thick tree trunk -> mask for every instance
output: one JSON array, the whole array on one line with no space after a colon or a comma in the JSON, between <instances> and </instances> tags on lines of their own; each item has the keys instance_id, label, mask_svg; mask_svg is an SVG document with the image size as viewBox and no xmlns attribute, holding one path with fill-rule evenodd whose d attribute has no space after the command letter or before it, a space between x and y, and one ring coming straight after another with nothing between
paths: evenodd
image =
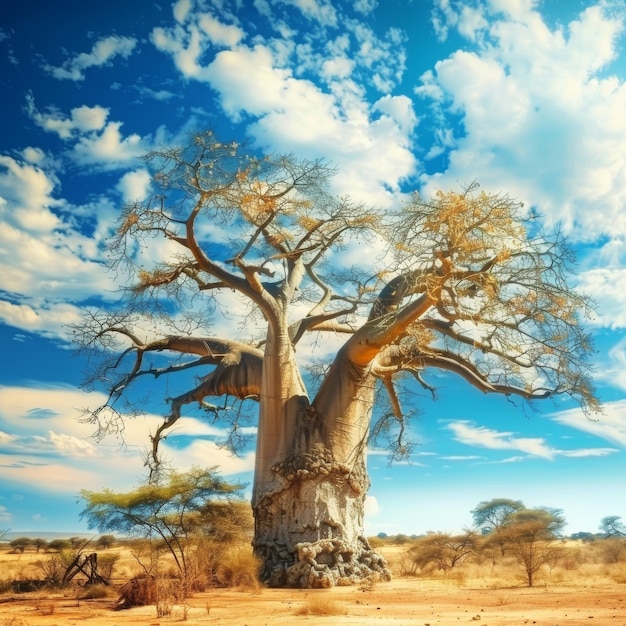
<instances>
[{"instance_id":1,"label":"thick tree trunk","mask_svg":"<svg viewBox=\"0 0 626 626\"><path fill-rule=\"evenodd\" d=\"M343 584L352 584L375 575L385 580L390 580L390 574L383 559L372 550L363 534L364 501L369 484L363 459L355 466L349 468L335 461L328 451L314 447L309 454L290 459L275 469L283 481L283 488L261 498L255 509L255 536L254 547L263 564L262 579L271 586L283 586L307 588L325 588Z\"/></svg>"},{"instance_id":2,"label":"thick tree trunk","mask_svg":"<svg viewBox=\"0 0 626 626\"><path fill-rule=\"evenodd\" d=\"M371 407L371 385L363 384L363 371L356 373L338 359L312 406L300 394L284 399L284 406L291 410L281 419L265 414L266 406L262 406L257 452L257 463L253 501L255 524L254 550L262 563L262 580L271 586L282 587L323 588L352 583L374 576L382 580L390 580L390 573L383 558L373 551L364 536L364 504L369 484L366 469L366 439ZM279 376L294 381L294 375L286 372L284 362ZM264 436L266 432L273 432L271 441ZM275 445L281 443L279 455Z\"/></svg>"}]
</instances>

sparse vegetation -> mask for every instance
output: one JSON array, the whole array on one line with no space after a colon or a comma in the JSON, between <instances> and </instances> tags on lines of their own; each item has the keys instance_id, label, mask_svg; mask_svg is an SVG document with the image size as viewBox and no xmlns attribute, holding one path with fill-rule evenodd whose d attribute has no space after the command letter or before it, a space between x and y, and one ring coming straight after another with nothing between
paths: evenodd
<instances>
[{"instance_id":1,"label":"sparse vegetation","mask_svg":"<svg viewBox=\"0 0 626 626\"><path fill-rule=\"evenodd\" d=\"M345 615L347 612L345 608L331 598L326 594L316 594L307 597L302 605L296 610L295 614L301 616L311 615L316 616L330 616Z\"/></svg>"},{"instance_id":2,"label":"sparse vegetation","mask_svg":"<svg viewBox=\"0 0 626 626\"><path fill-rule=\"evenodd\" d=\"M190 593L181 584L171 555L162 550L159 557L158 577L145 575L133 554L141 551L141 543L151 550L148 540L121 541L98 555L98 563L107 558L115 559L112 586L73 584L67 589L31 587L26 593L17 593L9 583L4 585L5 598L20 597L20 602L15 604L15 617L6 612L11 602L2 604L0 626L29 625L53 616L54 623L69 623L65 613L71 608L77 621L80 614L93 625L133 624L133 615L119 614L112 618L109 612L115 609L121 586L126 590L124 606L150 606L156 617L174 621L185 621L194 626L209 619L216 620L232 611L233 603L242 600L247 607L259 601L259 614L249 613L245 623L269 623L273 621L290 624L303 617L357 615L365 625L372 616L392 615L401 620L405 615L393 603L421 611L424 593L428 593L429 612L435 596L457 611L449 621L457 620L460 606L472 616L480 614L490 626L505 624L487 617L480 609L497 609L502 614L524 610L524 619L528 616L528 598L539 598L542 604L562 590L561 602L565 603L584 593L593 598L593 610L597 610L599 593L613 593L612 598L622 597L626 578L626 539L615 537L605 540L588 541L557 538L552 545L562 551L563 558L554 563L545 563L536 572L534 585L540 586L540 596L530 596L520 563L506 545L503 557L499 545L489 547L488 536L476 535L471 554L449 567L428 566L408 572L406 555L415 555L424 546L443 545L446 553L446 541L459 539L440 532L423 537L407 536L384 538L378 547L392 569L396 582L378 586L375 580L362 581L358 590L336 587L334 591L287 591L278 605L274 593L267 598L254 575L258 564L252 557L248 542L233 536L223 542L205 539L194 548L198 570L211 587ZM47 558L70 558L58 553L38 554L33 547L23 553L14 553L7 544L0 552L0 572L5 581L42 579L44 575L37 563ZM482 605L469 604L478 594L487 601ZM618 600L612 599L617 614L621 607ZM19 611L18 607L30 607L28 613Z\"/></svg>"},{"instance_id":3,"label":"sparse vegetation","mask_svg":"<svg viewBox=\"0 0 626 626\"><path fill-rule=\"evenodd\" d=\"M249 509L242 501L231 498L241 489L240 485L231 484L219 477L215 471L194 468L186 473L163 471L158 482L143 485L128 493L117 493L107 490L100 492L83 491L81 496L87 505L80 516L85 517L91 527L119 532L142 540L133 553L147 577L180 579L182 594L203 589L225 580L229 583L241 577L243 569L228 562L225 547L251 530ZM256 578L256 571L249 567L244 578L251 585L250 577ZM213 549L207 550L206 545L209 538L213 543ZM173 572L168 573L167 567L173 567ZM164 554L170 556L165 562Z\"/></svg>"}]
</instances>

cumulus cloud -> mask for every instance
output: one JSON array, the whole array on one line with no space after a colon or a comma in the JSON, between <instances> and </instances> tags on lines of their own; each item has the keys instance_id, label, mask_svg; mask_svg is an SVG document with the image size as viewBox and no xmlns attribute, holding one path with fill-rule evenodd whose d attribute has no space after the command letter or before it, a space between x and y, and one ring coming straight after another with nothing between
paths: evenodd
<instances>
[{"instance_id":1,"label":"cumulus cloud","mask_svg":"<svg viewBox=\"0 0 626 626\"><path fill-rule=\"evenodd\" d=\"M137 44L137 39L130 37L122 37L113 35L97 40L89 53L81 53L74 57L65 61L61 66L45 65L44 69L50 73L54 78L61 80L83 81L85 77L85 70L94 67L111 65L112 60L116 57L129 58Z\"/></svg>"},{"instance_id":2,"label":"cumulus cloud","mask_svg":"<svg viewBox=\"0 0 626 626\"><path fill-rule=\"evenodd\" d=\"M121 193L124 202L143 201L148 197L150 186L150 182L151 178L149 172L144 168L131 171L125 173L120 180L117 187Z\"/></svg>"},{"instance_id":3,"label":"cumulus cloud","mask_svg":"<svg viewBox=\"0 0 626 626\"><path fill-rule=\"evenodd\" d=\"M154 28L150 38L157 48L170 56L184 77L209 83L217 93L223 111L235 122L250 120L246 129L262 148L284 152L294 152L315 158L323 155L339 167L343 176L336 181L338 192L386 206L395 201L402 181L415 174L417 162L411 150L411 136L418 121L408 97L385 95L372 105L368 100L364 86L368 85L387 94L402 78L406 59L402 44L404 40L399 29L391 29L381 36L361 22L341 16L341 34L331 36L337 11L329 2L291 2L309 18L325 26L324 33L292 30L288 39L263 37L256 33L252 45L245 45L246 34L236 25L202 12L189 13L186 6L176 5L181 17L174 28ZM273 5L271 16L274 24L280 21L280 5ZM213 54L206 54L210 47L218 44L224 48ZM262 2L254 4L262 19L265 15ZM325 89L313 79L304 77L305 71L319 78Z\"/></svg>"},{"instance_id":4,"label":"cumulus cloud","mask_svg":"<svg viewBox=\"0 0 626 626\"><path fill-rule=\"evenodd\" d=\"M5 295L0 301L0 318L9 325L58 337L65 335L64 325L78 321L77 303L89 296L112 297L115 287L112 277L105 274L100 261L104 253L103 242L114 225L107 201L99 202L99 213L93 221L95 227L92 233L78 231L75 220L83 207L69 206L67 202L56 197L57 180L55 175L31 163L0 155L0 289ZM31 149L31 155L43 160L42 152Z\"/></svg>"},{"instance_id":5,"label":"cumulus cloud","mask_svg":"<svg viewBox=\"0 0 626 626\"><path fill-rule=\"evenodd\" d=\"M212 44L219 46L229 47L237 45L244 37L244 33L242 29L233 25L224 24L212 16L206 14L199 17L199 25L201 29L208 37Z\"/></svg>"},{"instance_id":6,"label":"cumulus cloud","mask_svg":"<svg viewBox=\"0 0 626 626\"><path fill-rule=\"evenodd\" d=\"M105 396L99 392L85 393L68 385L60 386L38 384L34 386L0 386L0 479L4 484L23 485L45 484L50 490L75 493L78 485L93 488L129 489L145 478L143 453L150 443L150 435L162 421L162 416L151 414L126 420L123 443L119 438L108 437L99 442L92 438L94 427L79 420L79 408L94 408L105 401ZM254 454L250 452L240 457L233 456L215 443L225 435L222 430L190 417L183 417L177 425L177 432L162 443L162 455L181 471L185 471L195 465L202 467L217 465L221 474L226 476L251 472L254 466ZM184 435L193 440L186 446L177 441L177 435Z\"/></svg>"},{"instance_id":7,"label":"cumulus cloud","mask_svg":"<svg viewBox=\"0 0 626 626\"><path fill-rule=\"evenodd\" d=\"M102 130L109 113L109 109L98 106L82 106L73 108L70 113L69 117L64 117L60 112L53 110L46 113L42 113L36 108L32 95L27 95L27 109L34 122L46 131L55 133L62 139L68 139L80 132Z\"/></svg>"},{"instance_id":8,"label":"cumulus cloud","mask_svg":"<svg viewBox=\"0 0 626 626\"><path fill-rule=\"evenodd\" d=\"M123 166L146 152L146 144L138 134L134 133L124 137L120 130L123 123L118 121L108 121L109 109L101 106L82 106L73 108L67 116L54 109L44 112L39 111L35 105L32 95L27 95L27 111L32 120L43 129L56 134L72 146L69 156L79 165L95 165L105 169L115 169Z\"/></svg>"},{"instance_id":9,"label":"cumulus cloud","mask_svg":"<svg viewBox=\"0 0 626 626\"><path fill-rule=\"evenodd\" d=\"M0 299L0 319L4 324L27 331L59 339L67 339L67 330L69 325L80 323L81 309L71 304L42 302L29 304L23 303L15 303Z\"/></svg>"},{"instance_id":10,"label":"cumulus cloud","mask_svg":"<svg viewBox=\"0 0 626 626\"><path fill-rule=\"evenodd\" d=\"M293 6L299 9L306 18L319 23L324 26L333 27L337 25L338 19L337 11L330 0L280 0L283 4Z\"/></svg>"},{"instance_id":11,"label":"cumulus cloud","mask_svg":"<svg viewBox=\"0 0 626 626\"><path fill-rule=\"evenodd\" d=\"M92 133L80 137L74 146L72 151L75 161L80 164L101 166L107 169L114 169L125 165L145 153L146 148L138 134L134 133L124 138L120 130L122 122L108 122L100 134Z\"/></svg>"},{"instance_id":12,"label":"cumulus cloud","mask_svg":"<svg viewBox=\"0 0 626 626\"><path fill-rule=\"evenodd\" d=\"M626 268L611 266L600 266L583 271L578 276L578 288L593 300L596 306L594 322L598 326L616 329L626 328Z\"/></svg>"},{"instance_id":13,"label":"cumulus cloud","mask_svg":"<svg viewBox=\"0 0 626 626\"><path fill-rule=\"evenodd\" d=\"M50 232L59 226L59 219L50 209L64 203L52 195L57 180L36 166L21 162L11 157L0 155L0 214L5 222L10 222L26 230L38 233L43 232Z\"/></svg>"},{"instance_id":14,"label":"cumulus cloud","mask_svg":"<svg viewBox=\"0 0 626 626\"><path fill-rule=\"evenodd\" d=\"M587 8L567 26L550 27L536 10L534 2L519 2L514 5L478 2L473 16L463 15L460 6L441 1L437 15L442 31L453 28L476 45L466 50L459 50L435 64L435 71L423 74L416 89L417 94L434 106L443 122L439 129L442 138L454 120L461 119L463 132L457 136L446 171L423 177L424 189L429 193L437 187L456 188L458 181L467 183L477 179L488 189L504 190L538 208L551 221L561 221L566 231L586 241L612 232L626 233L626 218L623 208L626 198L626 119L620 113L626 105L626 85L609 72L610 64L615 58L624 26L624 13L611 12L602 4Z\"/></svg>"}]
</instances>

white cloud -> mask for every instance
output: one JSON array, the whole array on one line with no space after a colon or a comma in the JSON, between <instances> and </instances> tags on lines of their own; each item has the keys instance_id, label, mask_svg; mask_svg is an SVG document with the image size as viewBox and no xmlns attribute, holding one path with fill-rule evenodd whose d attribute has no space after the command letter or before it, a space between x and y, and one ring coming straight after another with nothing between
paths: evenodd
<instances>
[{"instance_id":1,"label":"white cloud","mask_svg":"<svg viewBox=\"0 0 626 626\"><path fill-rule=\"evenodd\" d=\"M296 7L302 12L304 16L311 20L318 22L322 25L330 27L337 26L338 18L337 12L332 3L328 0L281 0L282 3Z\"/></svg>"},{"instance_id":2,"label":"white cloud","mask_svg":"<svg viewBox=\"0 0 626 626\"><path fill-rule=\"evenodd\" d=\"M198 21L200 29L207 34L211 42L215 45L229 47L237 45L244 37L244 33L241 28L233 25L226 25L210 15L206 14L200 16Z\"/></svg>"},{"instance_id":3,"label":"white cloud","mask_svg":"<svg viewBox=\"0 0 626 626\"><path fill-rule=\"evenodd\" d=\"M114 489L129 489L145 479L144 452L150 444L149 436L164 419L160 416L151 414L126 420L122 439L110 436L97 443L92 436L95 427L78 419L82 408L94 408L105 401L105 396L97 391L88 394L69 386L0 386L0 480L4 483L27 486L44 485L51 491L74 493L80 488L99 489L106 487ZM163 440L161 450L164 458L170 460L176 468L185 471L194 465L202 467L218 465L220 473L226 476L252 472L254 465L254 453L249 453L240 458L232 455L207 438L222 439L223 431L196 419L183 417L177 424L170 440ZM175 435L183 435L196 438L189 445L182 447L172 445Z\"/></svg>"},{"instance_id":4,"label":"white cloud","mask_svg":"<svg viewBox=\"0 0 626 626\"><path fill-rule=\"evenodd\" d=\"M557 457L589 457L606 456L620 451L614 448L580 448L568 450L557 449L549 445L544 438L528 437L522 437L512 432L498 431L485 427L476 425L468 421L461 420L447 424L447 428L452 431L456 440L466 445L496 450L513 450L522 452L526 455L551 460ZM585 419L580 411L563 412L552 416L557 422L603 436L600 432L606 432L599 428L593 430L578 423L581 418ZM495 461L501 463L519 462L525 457L515 456ZM624 422L625 431L626 434L626 422Z\"/></svg>"},{"instance_id":5,"label":"white cloud","mask_svg":"<svg viewBox=\"0 0 626 626\"><path fill-rule=\"evenodd\" d=\"M68 456L73 458L90 457L95 456L95 447L93 443L68 434L60 433L56 433L53 431L48 431L48 437L55 451L59 454L64 457Z\"/></svg>"},{"instance_id":6,"label":"white cloud","mask_svg":"<svg viewBox=\"0 0 626 626\"><path fill-rule=\"evenodd\" d=\"M145 168L142 169L126 172L119 181L117 188L121 192L124 203L136 201L143 201L149 196L151 176Z\"/></svg>"},{"instance_id":7,"label":"white cloud","mask_svg":"<svg viewBox=\"0 0 626 626\"><path fill-rule=\"evenodd\" d=\"M196 439L189 445L183 448L175 448L168 446L166 441L162 449L164 458L171 460L173 466L183 471L194 466L206 467L216 465L220 473L225 476L248 473L254 471L255 455L252 451L241 456L235 456L214 442L201 439Z\"/></svg>"},{"instance_id":8,"label":"white cloud","mask_svg":"<svg viewBox=\"0 0 626 626\"><path fill-rule=\"evenodd\" d=\"M597 379L607 384L626 391L626 338L621 338L614 346L609 349L606 362L599 367L596 376Z\"/></svg>"},{"instance_id":9,"label":"white cloud","mask_svg":"<svg viewBox=\"0 0 626 626\"><path fill-rule=\"evenodd\" d=\"M342 94L340 99L322 91L310 81L295 78L289 70L274 67L270 51L266 48L258 46L253 49L220 52L207 70L207 76L214 88L219 91L224 111L236 121L243 113L254 116L258 119L249 126L249 132L264 147L288 153L292 151L311 157L323 155L340 168L341 176L334 181L340 193L348 193L357 200L364 200L373 205L389 206L390 200L389 189L397 190L400 181L415 172L416 160L410 149L409 137L416 121L408 100L403 97L385 97L370 109L369 105L354 93Z\"/></svg>"},{"instance_id":10,"label":"white cloud","mask_svg":"<svg viewBox=\"0 0 626 626\"><path fill-rule=\"evenodd\" d=\"M381 513L381 508L377 498L372 495L367 495L365 499L364 512L365 516L369 518L377 516Z\"/></svg>"},{"instance_id":11,"label":"white cloud","mask_svg":"<svg viewBox=\"0 0 626 626\"><path fill-rule=\"evenodd\" d=\"M99 106L82 106L73 108L67 118L58 111L53 109L45 113L40 112L36 106L32 94L27 94L27 102L26 109L31 118L35 123L46 131L55 133L62 139L70 139L79 132L101 130L104 126L110 109Z\"/></svg>"},{"instance_id":12,"label":"white cloud","mask_svg":"<svg viewBox=\"0 0 626 626\"><path fill-rule=\"evenodd\" d=\"M81 136L73 147L73 156L77 163L87 165L96 165L106 168L114 169L120 167L137 158L146 152L146 147L139 135L134 133L126 137L122 136L120 129L123 122L108 122L100 134L94 133Z\"/></svg>"},{"instance_id":13,"label":"white cloud","mask_svg":"<svg viewBox=\"0 0 626 626\"><path fill-rule=\"evenodd\" d=\"M202 79L202 68L199 63L199 58L206 48L206 44L198 27L194 25L189 25L186 30L179 26L173 29L168 29L157 27L151 32L150 39L158 50L171 54L176 66L186 78Z\"/></svg>"},{"instance_id":14,"label":"white cloud","mask_svg":"<svg viewBox=\"0 0 626 626\"><path fill-rule=\"evenodd\" d=\"M626 447L626 400L619 400L612 402L606 402L603 406L603 412L594 419L589 419L578 409L569 410L552 414L550 417L559 423L563 424L575 429L594 435L612 443L620 445L622 447Z\"/></svg>"},{"instance_id":15,"label":"white cloud","mask_svg":"<svg viewBox=\"0 0 626 626\"><path fill-rule=\"evenodd\" d=\"M372 106L366 98L364 85L374 86L386 94L402 78L405 62L403 36L399 30L393 28L380 37L367 25L342 15L343 33L333 39L318 31L306 32L292 31L288 38L270 39L257 34L251 47L241 44L244 35L240 28L223 31L225 24L203 14L194 20L186 13L184 23L171 28L157 28L152 31L151 38L155 46L172 57L176 66L185 77L207 82L216 90L224 112L235 122L250 118L246 134L256 139L262 148L285 153L293 152L313 158L324 156L342 171L336 182L338 192L385 207L396 201L401 181L415 173L417 162L411 151L411 136L417 120L408 97L385 95ZM331 4L307 1L294 3L309 17L331 25ZM220 44L231 46L212 56L205 54L212 43L201 24L211 24L224 35L217 36ZM279 4L272 7L272 25L281 24ZM327 90L302 75L306 72L318 76ZM262 19L265 14L262 3L255 3Z\"/></svg>"},{"instance_id":16,"label":"white cloud","mask_svg":"<svg viewBox=\"0 0 626 626\"><path fill-rule=\"evenodd\" d=\"M115 121L107 121L110 109L99 106L82 106L73 108L67 117L55 109L42 114L36 107L31 94L27 98L27 111L35 123L45 130L57 134L60 138L73 145L70 155L80 165L97 165L107 169L115 169L140 156L146 152L145 142L140 136L134 133L124 138L120 130L123 122Z\"/></svg>"},{"instance_id":17,"label":"white cloud","mask_svg":"<svg viewBox=\"0 0 626 626\"><path fill-rule=\"evenodd\" d=\"M81 81L85 79L85 70L92 67L111 65L111 61L117 56L128 58L132 53L137 43L136 39L129 37L121 37L113 35L97 40L89 53L80 53L76 57L69 59L61 66L57 67L51 65L47 65L43 68L50 73L55 79L64 80Z\"/></svg>"},{"instance_id":18,"label":"white cloud","mask_svg":"<svg viewBox=\"0 0 626 626\"><path fill-rule=\"evenodd\" d=\"M35 305L14 303L4 300L0 300L0 320L6 325L28 331L58 338L67 339L67 325L80 323L81 318L81 310L73 305L62 303L58 304L46 303Z\"/></svg>"},{"instance_id":19,"label":"white cloud","mask_svg":"<svg viewBox=\"0 0 626 626\"><path fill-rule=\"evenodd\" d=\"M10 157L0 155L0 215L3 221L9 221L27 230L35 232L50 232L59 226L59 219L50 209L63 203L61 200L53 198L52 194L56 181L37 166L26 163L22 163Z\"/></svg>"},{"instance_id":20,"label":"white cloud","mask_svg":"<svg viewBox=\"0 0 626 626\"><path fill-rule=\"evenodd\" d=\"M444 120L450 111L461 117L464 135L458 136L445 173L423 177L424 191L427 196L437 187L456 188L458 184L478 180L485 188L496 191L504 190L538 208L549 220L562 221L565 230L586 241L607 234L626 233L626 216L623 210L626 198L626 118L620 113L626 105L626 85L606 71L617 52L625 15L604 10L602 5L587 8L565 28L549 28L531 2L506 3L507 13L497 12L500 7L481 2L476 4L490 19L490 26L483 31L475 50L459 50L435 65L436 73L425 73L416 92L434 104ZM461 28L462 17L451 4L441 1L439 17L445 15L445 28Z\"/></svg>"},{"instance_id":21,"label":"white cloud","mask_svg":"<svg viewBox=\"0 0 626 626\"><path fill-rule=\"evenodd\" d=\"M453 432L456 440L466 445L482 447L490 449L505 450L517 450L530 455L550 459L554 457L556 451L552 448L541 438L534 438L518 437L514 433L497 431L481 426L477 426L467 421L459 421L448 424L447 428Z\"/></svg>"},{"instance_id":22,"label":"white cloud","mask_svg":"<svg viewBox=\"0 0 626 626\"><path fill-rule=\"evenodd\" d=\"M597 325L614 329L626 328L626 269L613 266L600 266L581 272L578 276L578 288L593 300L596 306L595 321Z\"/></svg>"},{"instance_id":23,"label":"white cloud","mask_svg":"<svg viewBox=\"0 0 626 626\"><path fill-rule=\"evenodd\" d=\"M582 449L562 451L559 452L560 456L569 457L592 457L607 456L614 453L619 452L619 450L612 448L582 448Z\"/></svg>"},{"instance_id":24,"label":"white cloud","mask_svg":"<svg viewBox=\"0 0 626 626\"><path fill-rule=\"evenodd\" d=\"M78 311L73 303L91 295L111 297L115 287L112 277L105 274L99 260L104 253L102 245L113 224L107 201L98 202L100 210L95 220L95 230L89 235L76 230L75 221L84 207L69 207L66 202L53 197L57 183L55 175L27 162L21 162L10 157L0 156L0 290L13 295L0 301L0 317L5 323L32 331L49 333L57 336L64 334L63 325L78 320Z\"/></svg>"},{"instance_id":25,"label":"white cloud","mask_svg":"<svg viewBox=\"0 0 626 626\"><path fill-rule=\"evenodd\" d=\"M183 23L186 19L190 12L192 7L192 0L178 0L173 6L173 12L175 20L179 23Z\"/></svg>"}]
</instances>

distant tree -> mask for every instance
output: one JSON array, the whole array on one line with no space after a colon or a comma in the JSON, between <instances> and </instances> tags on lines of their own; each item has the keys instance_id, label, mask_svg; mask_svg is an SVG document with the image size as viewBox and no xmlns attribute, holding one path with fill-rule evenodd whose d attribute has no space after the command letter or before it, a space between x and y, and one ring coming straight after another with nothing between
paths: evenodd
<instances>
[{"instance_id":1,"label":"distant tree","mask_svg":"<svg viewBox=\"0 0 626 626\"><path fill-rule=\"evenodd\" d=\"M602 561L607 564L615 564L624 561L626 554L626 539L620 536L612 535L599 542L599 553L602 557Z\"/></svg>"},{"instance_id":2,"label":"distant tree","mask_svg":"<svg viewBox=\"0 0 626 626\"><path fill-rule=\"evenodd\" d=\"M507 523L492 537L506 546L506 550L513 555L524 569L526 579L529 587L533 586L538 571L546 564L553 565L563 556L563 548L553 545L566 522L561 510L547 508L523 509L510 514Z\"/></svg>"},{"instance_id":3,"label":"distant tree","mask_svg":"<svg viewBox=\"0 0 626 626\"><path fill-rule=\"evenodd\" d=\"M0 529L0 541L3 541L6 536L10 531L10 529Z\"/></svg>"},{"instance_id":4,"label":"distant tree","mask_svg":"<svg viewBox=\"0 0 626 626\"><path fill-rule=\"evenodd\" d=\"M100 492L81 491L81 497L86 506L80 515L87 520L89 527L105 531L111 531L128 536L161 541L173 558L183 580L187 579L191 568L189 552L194 535L210 535L222 539L225 527L230 533L235 525L241 529L241 519L237 518L240 508L228 501L241 490L242 486L226 482L213 470L194 468L183 474L175 471L163 472L159 482L143 485L129 492L119 493L106 489Z\"/></svg>"},{"instance_id":5,"label":"distant tree","mask_svg":"<svg viewBox=\"0 0 626 626\"><path fill-rule=\"evenodd\" d=\"M488 534L493 535L487 545L492 546L499 545L501 555L504 555L504 544L498 532L504 528L509 522L512 514L525 509L525 507L522 501L503 498L495 498L488 501L482 501L471 511L474 521L474 527L484 535Z\"/></svg>"},{"instance_id":6,"label":"distant tree","mask_svg":"<svg viewBox=\"0 0 626 626\"><path fill-rule=\"evenodd\" d=\"M10 541L9 544L12 549L18 552L23 553L27 549L33 545L33 539L28 537L19 537Z\"/></svg>"},{"instance_id":7,"label":"distant tree","mask_svg":"<svg viewBox=\"0 0 626 626\"><path fill-rule=\"evenodd\" d=\"M448 533L430 533L423 537L418 538L412 546L408 549L407 554L412 569L410 573L415 573L419 570L426 570L433 567L445 573L461 564L476 551L478 540L477 534L472 531L468 531L463 534L454 536Z\"/></svg>"},{"instance_id":8,"label":"distant tree","mask_svg":"<svg viewBox=\"0 0 626 626\"><path fill-rule=\"evenodd\" d=\"M45 539L41 538L34 538L32 544L38 554L43 548L45 550L47 546L47 542Z\"/></svg>"},{"instance_id":9,"label":"distant tree","mask_svg":"<svg viewBox=\"0 0 626 626\"><path fill-rule=\"evenodd\" d=\"M96 546L103 549L108 549L116 543L116 539L115 535L109 534L104 534L99 537L96 542Z\"/></svg>"},{"instance_id":10,"label":"distant tree","mask_svg":"<svg viewBox=\"0 0 626 626\"><path fill-rule=\"evenodd\" d=\"M76 551L80 551L84 547L91 542L91 539L82 538L77 536L69 537L67 541L69 542L72 549Z\"/></svg>"},{"instance_id":11,"label":"distant tree","mask_svg":"<svg viewBox=\"0 0 626 626\"><path fill-rule=\"evenodd\" d=\"M595 541L599 536L595 534L587 531L579 531L570 535L570 539L587 543Z\"/></svg>"},{"instance_id":12,"label":"distant tree","mask_svg":"<svg viewBox=\"0 0 626 626\"><path fill-rule=\"evenodd\" d=\"M62 552L71 549L72 545L68 539L55 539L48 542L47 546L47 550L49 551Z\"/></svg>"},{"instance_id":13,"label":"distant tree","mask_svg":"<svg viewBox=\"0 0 626 626\"><path fill-rule=\"evenodd\" d=\"M229 427L228 443L237 448L246 418L258 420L255 475L252 502L255 520L254 551L264 564L262 579L272 586L331 586L377 575L390 577L389 568L364 539L364 506L369 484L366 468L367 444L371 434L400 458L412 450L405 438L410 411L403 411L397 385L408 377L432 391L423 374L429 371L448 371L483 393L514 395L530 401L566 394L591 411L597 407L588 365L591 346L581 318L588 310L588 300L568 283L571 254L559 233L544 235L518 202L504 194L482 192L477 185L424 198L414 193L400 210L386 214L331 193L330 178L334 172L323 162L282 155L258 157L236 142L220 142L211 131L194 134L187 145L159 149L145 156L146 166L152 170L151 196L124 207L118 234L108 251L112 269L129 272L120 309L96 311L90 306L75 330L76 343L95 359L85 386L104 386L107 401L88 415L100 433L122 432L124 414L143 411L143 396L133 395L142 380L161 386L168 405L163 423L153 435L149 461L155 472L160 464L159 443L189 405ZM345 337L333 357L313 378L305 378L297 352L307 336ZM350 267L339 267L337 251L349 244L363 246ZM209 331L214 313L227 310L231 321L217 337ZM369 262L379 249L386 251L385 268ZM178 386L183 392L169 399L166 390Z\"/></svg>"},{"instance_id":14,"label":"distant tree","mask_svg":"<svg viewBox=\"0 0 626 626\"><path fill-rule=\"evenodd\" d=\"M497 532L503 528L509 521L512 514L525 508L524 504L519 500L514 500L502 498L495 498L488 501L482 501L471 511L475 528L482 532Z\"/></svg>"},{"instance_id":15,"label":"distant tree","mask_svg":"<svg viewBox=\"0 0 626 626\"><path fill-rule=\"evenodd\" d=\"M606 538L615 536L618 537L622 537L626 536L626 525L621 522L621 516L606 516L601 521L599 528Z\"/></svg>"}]
</instances>

